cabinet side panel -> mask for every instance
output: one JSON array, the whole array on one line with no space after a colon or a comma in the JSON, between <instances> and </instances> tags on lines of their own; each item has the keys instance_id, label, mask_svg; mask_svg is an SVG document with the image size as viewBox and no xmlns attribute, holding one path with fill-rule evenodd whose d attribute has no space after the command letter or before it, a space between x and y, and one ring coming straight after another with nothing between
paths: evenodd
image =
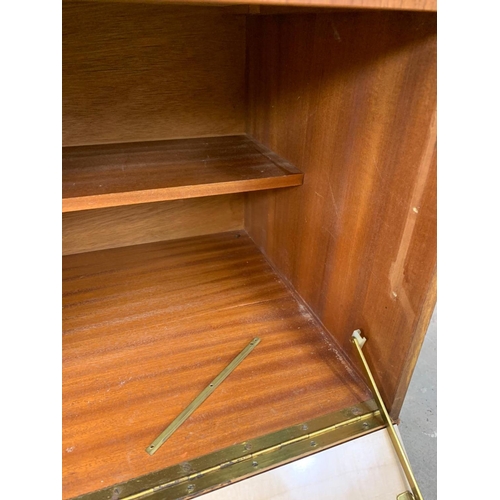
<instances>
[{"instance_id":1,"label":"cabinet side panel","mask_svg":"<svg viewBox=\"0 0 500 500\"><path fill-rule=\"evenodd\" d=\"M243 194L226 195L146 204L73 212L63 214L63 255L162 241L238 230L243 228Z\"/></svg>"},{"instance_id":2,"label":"cabinet side panel","mask_svg":"<svg viewBox=\"0 0 500 500\"><path fill-rule=\"evenodd\" d=\"M237 134L244 132L245 50L245 17L226 14L217 9L184 6L110 3L63 2L63 146L156 140L200 136Z\"/></svg>"},{"instance_id":3,"label":"cabinet side panel","mask_svg":"<svg viewBox=\"0 0 500 500\"><path fill-rule=\"evenodd\" d=\"M305 174L303 187L248 195L245 216L246 230L279 271L287 278L347 353L354 355L350 341L352 330L361 328L369 339L365 350L394 418L398 414L426 328L435 297L436 236L436 15L429 13L374 12L348 12L320 15L266 16L249 19L247 49L249 82L247 130L249 134L300 168Z\"/></svg>"}]
</instances>

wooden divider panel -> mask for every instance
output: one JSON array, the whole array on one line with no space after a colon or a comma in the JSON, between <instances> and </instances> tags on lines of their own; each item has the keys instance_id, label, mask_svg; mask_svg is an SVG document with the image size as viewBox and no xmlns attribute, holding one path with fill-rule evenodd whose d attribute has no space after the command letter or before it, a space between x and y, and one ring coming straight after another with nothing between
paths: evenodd
<instances>
[{"instance_id":1,"label":"wooden divider panel","mask_svg":"<svg viewBox=\"0 0 500 500\"><path fill-rule=\"evenodd\" d=\"M369 338L365 350L393 416L398 415L435 300L436 232L436 15L430 13L373 12L350 12L321 15L251 16L248 26L249 104L248 133L299 168L304 174L304 186L288 191L247 194L246 227L251 237L298 292L348 353L354 354L349 340L353 329L362 328Z\"/></svg>"}]
</instances>

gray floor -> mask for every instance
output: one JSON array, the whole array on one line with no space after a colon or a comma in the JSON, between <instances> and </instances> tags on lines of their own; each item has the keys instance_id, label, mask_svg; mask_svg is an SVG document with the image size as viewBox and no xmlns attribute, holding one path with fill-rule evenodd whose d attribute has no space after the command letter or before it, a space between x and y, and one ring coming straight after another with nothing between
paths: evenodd
<instances>
[{"instance_id":1,"label":"gray floor","mask_svg":"<svg viewBox=\"0 0 500 500\"><path fill-rule=\"evenodd\" d=\"M402 409L399 428L415 477L425 500L435 500L437 496L437 396L437 308L432 317Z\"/></svg>"}]
</instances>

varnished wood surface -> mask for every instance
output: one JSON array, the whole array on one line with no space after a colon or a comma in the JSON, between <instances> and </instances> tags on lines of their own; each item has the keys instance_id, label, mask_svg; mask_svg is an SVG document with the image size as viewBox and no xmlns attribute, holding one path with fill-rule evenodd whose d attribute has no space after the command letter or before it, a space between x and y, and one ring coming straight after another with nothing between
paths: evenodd
<instances>
[{"instance_id":1,"label":"varnished wood surface","mask_svg":"<svg viewBox=\"0 0 500 500\"><path fill-rule=\"evenodd\" d=\"M189 6L94 2L63 2L62 71L63 145L67 146L170 139L187 137L236 134L244 132L245 100L245 17L232 15L213 8Z\"/></svg>"},{"instance_id":2,"label":"varnished wood surface","mask_svg":"<svg viewBox=\"0 0 500 500\"><path fill-rule=\"evenodd\" d=\"M62 243L63 255L169 240L236 230L242 229L244 216L244 194L234 194L199 198L90 210L65 213L62 218Z\"/></svg>"},{"instance_id":3,"label":"varnished wood surface","mask_svg":"<svg viewBox=\"0 0 500 500\"><path fill-rule=\"evenodd\" d=\"M368 338L365 351L393 417L397 417L435 299L436 233L436 15L431 13L352 12L320 15L274 16L251 16L248 27L249 109L248 132L304 172L304 184L300 189L283 192L249 194L246 215L246 227L251 237L298 292L344 349L354 356L349 338L354 329L361 328Z\"/></svg>"},{"instance_id":4,"label":"varnished wood surface","mask_svg":"<svg viewBox=\"0 0 500 500\"><path fill-rule=\"evenodd\" d=\"M302 173L290 164L244 135L234 136L202 138L151 142L63 148L63 212L198 197L301 185L303 178Z\"/></svg>"},{"instance_id":5,"label":"varnished wood surface","mask_svg":"<svg viewBox=\"0 0 500 500\"><path fill-rule=\"evenodd\" d=\"M337 8L370 9L428 11L437 11L437 0L230 0L205 0L201 3L200 0L182 0L186 4L200 4L225 5L227 4L236 5L240 4L253 6L268 5L307 6L315 6ZM119 2L138 2L158 4L178 3L174 0L90 0L94 2L100 1Z\"/></svg>"},{"instance_id":6,"label":"varnished wood surface","mask_svg":"<svg viewBox=\"0 0 500 500\"><path fill-rule=\"evenodd\" d=\"M296 301L244 232L220 234L67 256L63 259L63 496L67 498L139 476L251 438L265 434L371 398L364 385L304 306ZM166 426L256 335L263 341L210 397L151 458L144 449Z\"/></svg>"}]
</instances>

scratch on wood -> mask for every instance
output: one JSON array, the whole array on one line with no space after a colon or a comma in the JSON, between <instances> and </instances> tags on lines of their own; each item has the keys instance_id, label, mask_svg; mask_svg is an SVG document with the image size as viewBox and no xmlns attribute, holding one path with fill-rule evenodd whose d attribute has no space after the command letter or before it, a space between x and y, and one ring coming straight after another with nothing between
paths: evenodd
<instances>
[{"instance_id":1,"label":"scratch on wood","mask_svg":"<svg viewBox=\"0 0 500 500\"><path fill-rule=\"evenodd\" d=\"M340 43L341 42L341 38L339 33L335 25L332 22L333 31L335 40Z\"/></svg>"},{"instance_id":2,"label":"scratch on wood","mask_svg":"<svg viewBox=\"0 0 500 500\"><path fill-rule=\"evenodd\" d=\"M333 206L335 210L336 215L338 216L339 212L338 208L333 192L330 182L328 182L329 191L331 196Z\"/></svg>"}]
</instances>

